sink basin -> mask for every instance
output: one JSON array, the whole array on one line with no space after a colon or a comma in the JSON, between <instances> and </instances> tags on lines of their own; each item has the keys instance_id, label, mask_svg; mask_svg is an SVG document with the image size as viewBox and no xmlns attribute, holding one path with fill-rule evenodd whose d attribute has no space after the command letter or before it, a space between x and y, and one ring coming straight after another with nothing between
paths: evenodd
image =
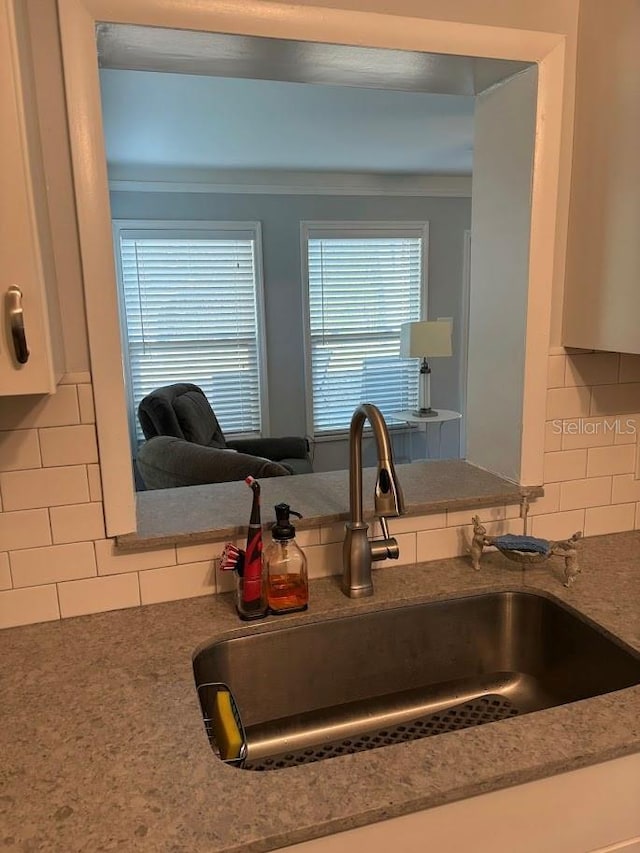
<instances>
[{"instance_id":1,"label":"sink basin","mask_svg":"<svg viewBox=\"0 0 640 853\"><path fill-rule=\"evenodd\" d=\"M194 673L205 721L209 719L212 692L205 685L227 684L235 701L246 734L246 753L238 765L250 770L278 769L485 724L640 684L640 655L570 609L538 594L504 591L335 618L219 641L199 651L194 658Z\"/></svg>"}]
</instances>

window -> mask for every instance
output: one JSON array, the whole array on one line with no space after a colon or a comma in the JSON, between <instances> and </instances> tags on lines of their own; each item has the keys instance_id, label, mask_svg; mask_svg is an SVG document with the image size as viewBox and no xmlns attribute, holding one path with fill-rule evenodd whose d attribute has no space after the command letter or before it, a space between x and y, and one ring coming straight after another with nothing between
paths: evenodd
<instances>
[{"instance_id":1,"label":"window","mask_svg":"<svg viewBox=\"0 0 640 853\"><path fill-rule=\"evenodd\" d=\"M302 232L304 277L307 284L307 383L312 391L312 402L308 406L309 431L317 436L348 429L353 410L361 402L374 402L385 415L418 406L418 368L415 361L399 358L401 323L418 320L425 316L428 223L304 223Z\"/></svg>"},{"instance_id":2,"label":"window","mask_svg":"<svg viewBox=\"0 0 640 853\"><path fill-rule=\"evenodd\" d=\"M184 223L115 221L114 230L132 436L142 439L136 409L142 398L157 387L175 382L191 382L201 387L209 399L223 430L228 433L265 434L265 385L263 377L262 335L263 321L259 223Z\"/></svg>"}]
</instances>

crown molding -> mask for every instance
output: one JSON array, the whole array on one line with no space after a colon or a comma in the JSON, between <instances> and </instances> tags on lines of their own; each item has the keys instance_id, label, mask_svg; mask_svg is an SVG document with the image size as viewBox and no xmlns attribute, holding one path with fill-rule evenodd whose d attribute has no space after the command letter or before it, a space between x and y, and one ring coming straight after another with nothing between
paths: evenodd
<instances>
[{"instance_id":1,"label":"crown molding","mask_svg":"<svg viewBox=\"0 0 640 853\"><path fill-rule=\"evenodd\" d=\"M382 196L420 196L466 198L471 197L471 175L444 175L364 173L257 170L155 169L119 166L109 168L109 187L111 191L145 192L277 194Z\"/></svg>"}]
</instances>

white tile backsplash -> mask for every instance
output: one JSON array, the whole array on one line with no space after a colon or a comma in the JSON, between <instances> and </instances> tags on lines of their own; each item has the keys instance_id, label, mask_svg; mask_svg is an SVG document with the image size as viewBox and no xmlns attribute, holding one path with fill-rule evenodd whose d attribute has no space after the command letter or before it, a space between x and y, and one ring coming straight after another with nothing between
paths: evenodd
<instances>
[{"instance_id":1,"label":"white tile backsplash","mask_svg":"<svg viewBox=\"0 0 640 853\"><path fill-rule=\"evenodd\" d=\"M10 471L34 468L39 468L41 464L40 449L38 438L38 431L34 429L6 431L0 432L0 471Z\"/></svg>"},{"instance_id":2,"label":"white tile backsplash","mask_svg":"<svg viewBox=\"0 0 640 853\"><path fill-rule=\"evenodd\" d=\"M72 581L58 584L58 592L61 616L64 618L136 606L140 604L139 586L137 573L133 572L126 574Z\"/></svg>"},{"instance_id":3,"label":"white tile backsplash","mask_svg":"<svg viewBox=\"0 0 640 853\"><path fill-rule=\"evenodd\" d=\"M76 385L60 385L55 394L51 395L15 397L0 397L0 430L8 430L71 425L79 423L80 418Z\"/></svg>"},{"instance_id":4,"label":"white tile backsplash","mask_svg":"<svg viewBox=\"0 0 640 853\"><path fill-rule=\"evenodd\" d=\"M25 510L27 511L4 512L0 514L0 550L11 551L17 549L47 545L51 544L52 540L48 513L47 509Z\"/></svg>"},{"instance_id":5,"label":"white tile backsplash","mask_svg":"<svg viewBox=\"0 0 640 853\"><path fill-rule=\"evenodd\" d=\"M95 502L55 507L49 509L53 543L58 544L85 541L102 540L105 536L105 529L102 503Z\"/></svg>"},{"instance_id":6,"label":"white tile backsplash","mask_svg":"<svg viewBox=\"0 0 640 853\"><path fill-rule=\"evenodd\" d=\"M39 430L42 461L43 467L65 466L98 463L98 453L95 427L90 424L73 426L48 428Z\"/></svg>"},{"instance_id":7,"label":"white tile backsplash","mask_svg":"<svg viewBox=\"0 0 640 853\"><path fill-rule=\"evenodd\" d=\"M95 412L92 386L89 384L79 384L77 388L80 416L82 424L91 424L95 423Z\"/></svg>"},{"instance_id":8,"label":"white tile backsplash","mask_svg":"<svg viewBox=\"0 0 640 853\"><path fill-rule=\"evenodd\" d=\"M60 618L57 591L55 584L21 589L16 589L0 592L0 628L7 628L22 625L55 620Z\"/></svg>"},{"instance_id":9,"label":"white tile backsplash","mask_svg":"<svg viewBox=\"0 0 640 853\"><path fill-rule=\"evenodd\" d=\"M131 551L116 549L112 540L105 538L100 477L94 429L95 414L89 374L69 374L52 397L0 398L0 627L48 620L230 590L235 587L234 573L221 573L217 564L223 541ZM640 480L634 479L638 431L603 427L619 414L640 429L640 357L566 351L557 348L549 359L548 421L546 427L545 496L530 503L529 533L560 540L581 529L586 535L640 528ZM400 541L400 561L388 561L389 566L465 554L471 539L471 515L479 514L491 535L524 530L518 504L391 519L390 530ZM344 522L298 531L298 541L307 555L310 578L341 573ZM380 535L376 524L370 533Z\"/></svg>"},{"instance_id":10,"label":"white tile backsplash","mask_svg":"<svg viewBox=\"0 0 640 853\"><path fill-rule=\"evenodd\" d=\"M89 493L86 467L82 465L6 472L0 474L0 488L2 492L4 511L10 511L35 508L40 508L85 502L89 502Z\"/></svg>"},{"instance_id":11,"label":"white tile backsplash","mask_svg":"<svg viewBox=\"0 0 640 853\"><path fill-rule=\"evenodd\" d=\"M0 553L0 590L10 589L12 586L12 582L9 564L9 558L8 553Z\"/></svg>"},{"instance_id":12,"label":"white tile backsplash","mask_svg":"<svg viewBox=\"0 0 640 853\"><path fill-rule=\"evenodd\" d=\"M185 564L139 572L141 604L149 604L214 594L216 590L216 576L214 560Z\"/></svg>"},{"instance_id":13,"label":"white tile backsplash","mask_svg":"<svg viewBox=\"0 0 640 853\"><path fill-rule=\"evenodd\" d=\"M55 545L14 551L10 553L10 564L14 588L25 587L96 576L96 563L93 542L77 542L72 544Z\"/></svg>"},{"instance_id":14,"label":"white tile backsplash","mask_svg":"<svg viewBox=\"0 0 640 853\"><path fill-rule=\"evenodd\" d=\"M141 551L125 551L117 549L113 540L106 539L95 542L98 570L99 575L108 575L147 570L176 564L176 546L169 546L158 549Z\"/></svg>"}]
</instances>

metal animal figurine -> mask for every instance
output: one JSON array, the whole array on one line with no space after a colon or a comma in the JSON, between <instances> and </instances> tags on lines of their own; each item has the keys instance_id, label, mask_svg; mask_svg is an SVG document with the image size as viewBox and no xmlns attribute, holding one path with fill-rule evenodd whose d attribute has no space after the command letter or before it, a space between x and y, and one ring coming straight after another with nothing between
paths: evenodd
<instances>
[{"instance_id":1,"label":"metal animal figurine","mask_svg":"<svg viewBox=\"0 0 640 853\"><path fill-rule=\"evenodd\" d=\"M486 535L486 528L482 525L478 516L474 516L472 520L473 524L473 538L469 551L473 568L479 570L481 557L485 547L495 547L509 559L522 564L533 564L546 561L551 556L563 557L565 561L564 575L566 587L570 587L581 570L579 564L576 543L583 536L579 530L566 540L546 540L533 537L508 535L494 537Z\"/></svg>"}]
</instances>

